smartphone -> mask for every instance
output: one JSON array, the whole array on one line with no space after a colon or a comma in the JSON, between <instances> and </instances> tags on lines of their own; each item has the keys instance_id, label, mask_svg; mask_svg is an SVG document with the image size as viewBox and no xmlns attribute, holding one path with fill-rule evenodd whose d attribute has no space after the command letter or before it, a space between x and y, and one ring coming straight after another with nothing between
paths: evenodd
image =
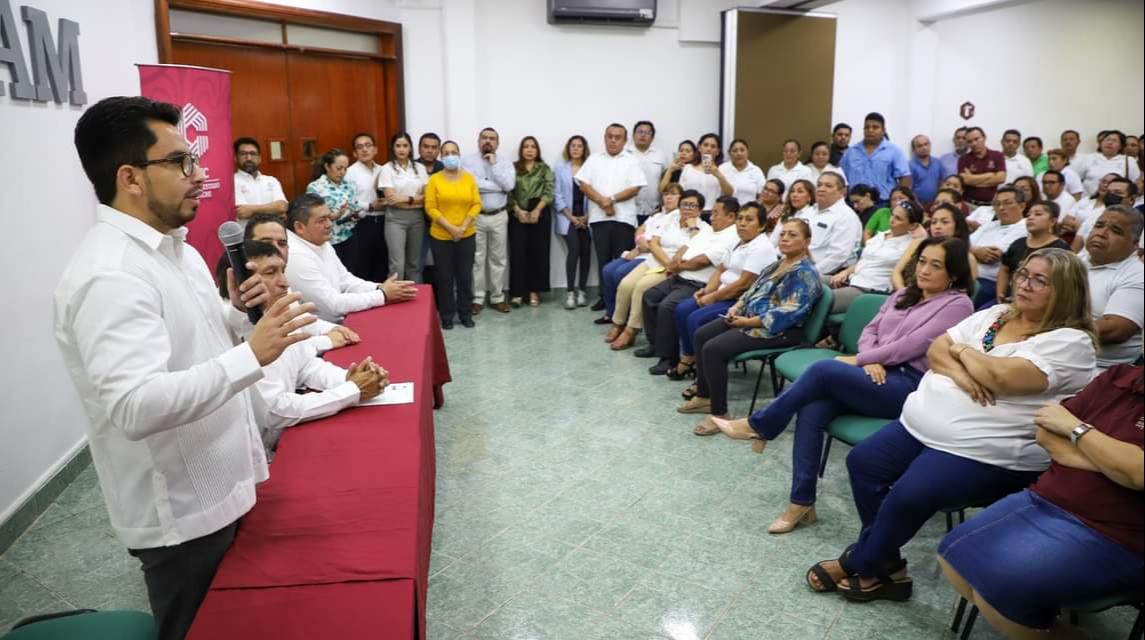
<instances>
[{"instance_id":1,"label":"smartphone","mask_svg":"<svg viewBox=\"0 0 1145 640\"><path fill-rule=\"evenodd\" d=\"M712 156L708 154L704 154L702 157L702 161L705 166L709 166L711 165L713 160Z\"/></svg>"}]
</instances>

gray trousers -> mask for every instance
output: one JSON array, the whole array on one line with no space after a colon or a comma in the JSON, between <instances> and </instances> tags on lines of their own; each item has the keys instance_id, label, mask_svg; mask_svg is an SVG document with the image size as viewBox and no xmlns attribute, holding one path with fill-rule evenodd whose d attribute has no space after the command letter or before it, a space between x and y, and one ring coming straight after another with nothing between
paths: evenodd
<instances>
[{"instance_id":1,"label":"gray trousers","mask_svg":"<svg viewBox=\"0 0 1145 640\"><path fill-rule=\"evenodd\" d=\"M386 212L385 239L389 258L388 262L390 274L398 274L399 279L421 282L420 265L425 229L425 215L422 209L400 209L391 207Z\"/></svg>"}]
</instances>

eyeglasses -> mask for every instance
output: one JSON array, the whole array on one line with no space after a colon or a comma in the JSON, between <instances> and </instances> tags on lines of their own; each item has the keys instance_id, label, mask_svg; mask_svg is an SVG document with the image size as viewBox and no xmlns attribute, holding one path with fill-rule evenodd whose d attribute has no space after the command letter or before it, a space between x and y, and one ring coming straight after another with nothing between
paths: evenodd
<instances>
[{"instance_id":1,"label":"eyeglasses","mask_svg":"<svg viewBox=\"0 0 1145 640\"><path fill-rule=\"evenodd\" d=\"M1009 200L1005 201L996 201L992 203L992 207L1005 207L1012 206L1017 204L1016 200Z\"/></svg>"},{"instance_id":2,"label":"eyeglasses","mask_svg":"<svg viewBox=\"0 0 1145 640\"><path fill-rule=\"evenodd\" d=\"M1050 281L1042 275L1032 275L1025 269L1019 269L1014 276L1014 283L1018 286L1028 286L1029 289L1035 292L1041 291L1050 285Z\"/></svg>"},{"instance_id":3,"label":"eyeglasses","mask_svg":"<svg viewBox=\"0 0 1145 640\"><path fill-rule=\"evenodd\" d=\"M368 142L366 143L362 143L354 145L353 148L355 150L363 150L375 147L375 143Z\"/></svg>"},{"instance_id":4,"label":"eyeglasses","mask_svg":"<svg viewBox=\"0 0 1145 640\"><path fill-rule=\"evenodd\" d=\"M682 209L695 210L700 210L700 205L693 203L681 203L678 208Z\"/></svg>"},{"instance_id":5,"label":"eyeglasses","mask_svg":"<svg viewBox=\"0 0 1145 640\"><path fill-rule=\"evenodd\" d=\"M169 157L132 163L130 165L141 168L156 164L175 164L179 165L184 176L189 177L193 175L196 167L200 166L201 162L201 157L197 154L189 152Z\"/></svg>"},{"instance_id":6,"label":"eyeglasses","mask_svg":"<svg viewBox=\"0 0 1145 640\"><path fill-rule=\"evenodd\" d=\"M238 157L259 157L261 152L252 150L246 151L239 151L237 154Z\"/></svg>"}]
</instances>

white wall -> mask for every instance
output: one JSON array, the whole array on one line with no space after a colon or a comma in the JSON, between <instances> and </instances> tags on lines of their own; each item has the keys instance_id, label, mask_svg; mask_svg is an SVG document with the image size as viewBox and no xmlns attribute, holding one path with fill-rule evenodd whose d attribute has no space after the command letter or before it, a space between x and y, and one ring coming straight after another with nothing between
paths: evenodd
<instances>
[{"instance_id":1,"label":"white wall","mask_svg":"<svg viewBox=\"0 0 1145 640\"><path fill-rule=\"evenodd\" d=\"M84 442L86 419L64 367L53 338L52 293L67 258L94 219L95 197L78 161L71 136L83 107L12 100L8 87L0 103L0 172L5 186L0 191L0 212L6 224L6 232L0 235L0 273L4 273L2 298L7 308L0 345L4 365L0 368L0 519L4 520ZM63 0L27 0L12 2L25 57L29 41L18 8L26 4L46 12L55 38L58 18L67 18L80 23L79 45L84 83L89 105L111 95L139 94L138 77L134 64L157 62L152 1L143 0L104 0L98 3L80 3ZM0 82L10 82L7 65L0 65Z\"/></svg>"}]
</instances>

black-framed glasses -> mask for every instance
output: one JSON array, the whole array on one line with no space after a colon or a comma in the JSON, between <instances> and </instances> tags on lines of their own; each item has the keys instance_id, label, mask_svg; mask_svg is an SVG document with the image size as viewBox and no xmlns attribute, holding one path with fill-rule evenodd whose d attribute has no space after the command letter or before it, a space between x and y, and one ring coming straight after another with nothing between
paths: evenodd
<instances>
[{"instance_id":1,"label":"black-framed glasses","mask_svg":"<svg viewBox=\"0 0 1145 640\"><path fill-rule=\"evenodd\" d=\"M145 167L156 164L177 164L186 178L193 175L195 168L201 165L201 157L197 154L189 152L169 157L132 163L131 165L137 167Z\"/></svg>"},{"instance_id":2,"label":"black-framed glasses","mask_svg":"<svg viewBox=\"0 0 1145 640\"><path fill-rule=\"evenodd\" d=\"M1019 269L1014 276L1014 283L1018 286L1028 286L1029 289L1035 292L1043 290L1050 285L1050 281L1043 276L1035 274L1031 274L1025 269Z\"/></svg>"},{"instance_id":3,"label":"black-framed glasses","mask_svg":"<svg viewBox=\"0 0 1145 640\"><path fill-rule=\"evenodd\" d=\"M700 208L699 204L690 202L687 202L679 204L678 208L682 209L695 210L699 210Z\"/></svg>"}]
</instances>

